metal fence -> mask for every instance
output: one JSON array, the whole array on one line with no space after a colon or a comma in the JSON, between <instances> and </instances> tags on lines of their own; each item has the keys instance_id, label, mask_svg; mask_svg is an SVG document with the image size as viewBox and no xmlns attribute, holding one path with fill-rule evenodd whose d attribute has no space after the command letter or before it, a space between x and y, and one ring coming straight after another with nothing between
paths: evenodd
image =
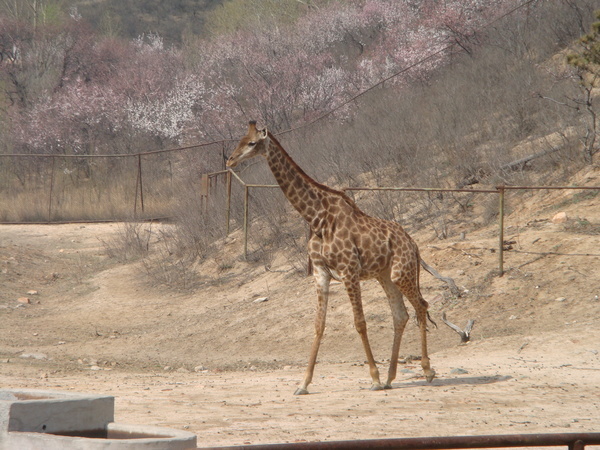
<instances>
[{"instance_id":1,"label":"metal fence","mask_svg":"<svg viewBox=\"0 0 600 450\"><path fill-rule=\"evenodd\" d=\"M498 196L498 268L499 277L504 274L504 257L505 241L504 237L505 201L506 191L549 190L579 190L600 191L600 186L506 186L502 185L492 189L458 189L391 187L351 187L342 189L346 191L362 191L421 192L427 193L438 192L464 192L478 194L490 194ZM234 172L230 170L213 173L209 177L226 176L227 195L226 214L227 220L226 227L228 235L230 230L231 185L233 178L243 186L244 190L243 241L243 254L246 259L248 255L248 246L250 222L249 218L250 206L250 191L256 189L278 189L278 185L247 184ZM589 256L600 256L600 254L594 254Z\"/></svg>"},{"instance_id":2,"label":"metal fence","mask_svg":"<svg viewBox=\"0 0 600 450\"><path fill-rule=\"evenodd\" d=\"M368 439L352 441L306 442L298 442L286 444L247 445L236 447L215 447L222 449L237 449L242 448L252 450L327 450L372 448L373 449L390 449L407 450L479 448L547 447L566 447L570 450L582 450L588 445L600 445L600 433L557 433L553 434L519 434L476 436L458 436L390 439Z\"/></svg>"},{"instance_id":3,"label":"metal fence","mask_svg":"<svg viewBox=\"0 0 600 450\"><path fill-rule=\"evenodd\" d=\"M212 144L125 155L0 155L0 223L44 223L90 221L114 221L164 218L170 214L169 205L185 191L195 192L204 211L208 213L209 201L219 189L225 189L225 204L214 206L225 213L225 234L229 235L232 226L233 180L243 189L243 209L241 226L243 233L243 256L247 258L250 233L251 192L263 189L279 189L278 185L246 183L236 172L224 169L226 149L225 143L220 141ZM342 190L352 192L364 191L377 192L451 193L457 192L498 196L497 208L498 234L498 274L504 274L505 229L504 225L506 193L510 191L551 190L600 190L599 186L498 186L492 189L458 189L403 187L349 187ZM27 201L30 214L23 219L16 220L11 216L10 208ZM76 205L76 212L67 212L64 205L70 202Z\"/></svg>"},{"instance_id":4,"label":"metal fence","mask_svg":"<svg viewBox=\"0 0 600 450\"><path fill-rule=\"evenodd\" d=\"M0 223L46 223L88 221L111 221L156 218L164 217L169 211L168 205L186 187L192 187L197 190L202 174L224 168L225 140L215 143L130 154L79 155L59 154L0 154ZM21 208L24 203L27 207Z\"/></svg>"},{"instance_id":5,"label":"metal fence","mask_svg":"<svg viewBox=\"0 0 600 450\"><path fill-rule=\"evenodd\" d=\"M344 441L314 442L304 442L284 444L252 445L246 445L238 447L217 447L221 449L237 449L242 448L250 450L323 450L354 449L375 449L422 450L429 449L433 450L450 449L505 448L526 447L566 447L570 450L582 450L589 445L600 445L600 433L564 433L562 434L527 434L505 435L462 436L440 437L410 438Z\"/></svg>"}]
</instances>

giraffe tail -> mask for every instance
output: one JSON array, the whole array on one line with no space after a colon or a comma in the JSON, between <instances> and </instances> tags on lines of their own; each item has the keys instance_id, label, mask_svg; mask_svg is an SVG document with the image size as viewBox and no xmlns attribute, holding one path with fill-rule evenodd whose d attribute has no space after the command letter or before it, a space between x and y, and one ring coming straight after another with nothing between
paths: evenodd
<instances>
[{"instance_id":1,"label":"giraffe tail","mask_svg":"<svg viewBox=\"0 0 600 450\"><path fill-rule=\"evenodd\" d=\"M433 324L436 329L438 328L437 323L432 319L430 314L428 310L427 313L427 319Z\"/></svg>"}]
</instances>

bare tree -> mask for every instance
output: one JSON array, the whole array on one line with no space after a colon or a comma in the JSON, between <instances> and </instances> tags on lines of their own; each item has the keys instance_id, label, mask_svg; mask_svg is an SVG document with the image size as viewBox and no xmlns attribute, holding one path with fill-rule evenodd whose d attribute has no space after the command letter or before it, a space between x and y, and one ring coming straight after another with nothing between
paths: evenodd
<instances>
[{"instance_id":1,"label":"bare tree","mask_svg":"<svg viewBox=\"0 0 600 450\"><path fill-rule=\"evenodd\" d=\"M575 75L582 92L582 97L572 100L586 112L588 119L587 121L586 132L582 139L584 146L584 158L589 164L593 163L594 155L600 151L596 146L596 142L598 135L598 115L594 103L594 92L597 88L598 80L600 76L600 11L596 12L597 21L593 23L591 27L591 31L580 38L577 44L577 49L572 53L568 54L567 62L577 70Z\"/></svg>"}]
</instances>

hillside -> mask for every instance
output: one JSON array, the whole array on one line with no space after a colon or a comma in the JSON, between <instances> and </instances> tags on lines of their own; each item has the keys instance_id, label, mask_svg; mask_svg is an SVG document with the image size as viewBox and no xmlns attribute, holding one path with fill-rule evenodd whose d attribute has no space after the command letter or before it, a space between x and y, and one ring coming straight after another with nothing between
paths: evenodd
<instances>
[{"instance_id":1,"label":"hillside","mask_svg":"<svg viewBox=\"0 0 600 450\"><path fill-rule=\"evenodd\" d=\"M185 33L200 35L204 32L205 13L209 11L223 3L223 0L172 0L167 2L158 0L150 0L130 2L124 2L117 0L70 0L70 6L76 7L78 12L100 32L112 32L124 38L134 39L143 34L156 33L164 37L165 41L170 44L180 44Z\"/></svg>"},{"instance_id":2,"label":"hillside","mask_svg":"<svg viewBox=\"0 0 600 450\"><path fill-rule=\"evenodd\" d=\"M3 292L0 302L0 383L8 386L87 390L117 394L118 417L160 425L176 426L207 434L207 442L223 444L240 442L277 442L289 440L507 432L494 417L513 408L519 412L541 407L545 412L533 419L518 415L511 418L511 432L593 430L590 413L597 405L586 390L597 388L599 367L600 293L600 211L597 194L555 191L510 197L505 239L515 242L506 254L505 276L495 277L497 230L493 225L467 234L464 240L438 241L428 231L414 233L425 259L443 273L454 278L465 294L460 298L451 297L442 284L428 275L422 275L423 290L439 328L429 330L433 366L438 370L437 390L424 386L418 365L408 355L419 355L416 325L410 321L400 350L408 365L386 397L358 389L369 387L362 349L354 328L347 299L340 284L332 287L326 336L321 350L313 392L304 403L291 395L305 364L312 333L314 290L311 279L291 271L288 262L277 257L271 267L240 261L241 241L237 233L223 246L225 265L212 258L194 269L203 286L192 292L168 290L153 284L136 263L120 264L108 258L104 244L123 229L119 224L2 225L0 234ZM381 429L368 426L358 435L351 424L377 405L385 411L390 400L399 396L406 408L400 419L413 424L413 413L434 418L462 398L461 421L449 421L433 430L421 427ZM391 338L389 309L378 285L366 281L363 294L372 346L384 369ZM290 419L326 395L314 420L325 420L341 404L356 412L339 417L326 429ZM462 327L468 319L476 320L470 345L460 347L458 335L441 323L440 314ZM592 168L579 173L570 181L578 185L600 185L600 170ZM553 393L574 391L585 399L572 411ZM549 220L558 212L565 212L570 221L558 225ZM263 418L260 432L251 422L262 409ZM419 410L423 401L430 401L427 414ZM157 238L161 231L156 225L148 231ZM457 367L469 374L461 376L451 371ZM475 406L487 405L485 416ZM563 382L568 367L569 382ZM289 426L293 436L282 431Z\"/></svg>"},{"instance_id":3,"label":"hillside","mask_svg":"<svg viewBox=\"0 0 600 450\"><path fill-rule=\"evenodd\" d=\"M241 236L236 231L223 247L220 255L209 258L193 269L201 285L195 292L159 287L139 263L119 264L107 257L104 244L123 229L119 224L2 226L2 260L4 264L3 324L15 321L3 345L21 347L23 339L35 346L36 351L47 352L66 370L78 367L68 364L93 351L95 358L114 362L123 367L137 370L200 365L221 369L236 368L253 363L271 367L303 363L311 330L314 297L311 278L296 273L284 258L276 256L271 266L241 261ZM599 317L599 274L595 268L600 246L600 211L595 191L583 192L556 191L529 195L516 194L506 202L511 211L505 222L505 240L513 243L505 255L506 275L497 278L497 224L467 234L465 239L437 240L428 229L412 234L419 243L424 259L455 281L466 292L462 298L453 298L444 285L427 274L422 275L425 298L431 301L434 318L446 311L449 319L461 324L469 319L476 319L475 338L488 338L554 329L558 333L569 326ZM327 361L355 360L361 353L342 286L333 287L330 317L330 333L321 358ZM376 282L365 283L366 313L371 322L374 346L382 350L388 347L390 319L385 299ZM456 344L458 337L440 323L440 328L431 332L433 352ZM599 170L587 169L572 181L579 185L600 185ZM410 325L403 346L405 354L418 352L414 324ZM15 309L15 300L32 288L41 294L30 297L33 304ZM570 218L566 224L554 224L549 220L561 210ZM158 239L162 231L155 225L145 230ZM48 332L32 338L29 330L46 328ZM123 343L122 353L113 354L114 343ZM253 303L257 297L269 297L265 303ZM55 341L66 341L59 348Z\"/></svg>"}]
</instances>

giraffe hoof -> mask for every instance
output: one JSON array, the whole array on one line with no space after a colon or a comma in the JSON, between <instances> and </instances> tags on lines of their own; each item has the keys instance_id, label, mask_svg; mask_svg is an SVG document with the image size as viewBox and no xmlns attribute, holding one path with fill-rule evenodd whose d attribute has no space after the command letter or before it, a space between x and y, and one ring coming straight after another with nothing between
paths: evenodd
<instances>
[{"instance_id":1,"label":"giraffe hoof","mask_svg":"<svg viewBox=\"0 0 600 450\"><path fill-rule=\"evenodd\" d=\"M384 388L384 386L379 383L375 383L371 386L370 390L372 391L376 391L383 390Z\"/></svg>"},{"instance_id":2,"label":"giraffe hoof","mask_svg":"<svg viewBox=\"0 0 600 450\"><path fill-rule=\"evenodd\" d=\"M309 394L308 390L304 388L299 388L295 391L294 395L305 395Z\"/></svg>"},{"instance_id":3,"label":"giraffe hoof","mask_svg":"<svg viewBox=\"0 0 600 450\"><path fill-rule=\"evenodd\" d=\"M434 370L432 368L426 375L426 379L428 383L431 383L433 379L434 379L436 374Z\"/></svg>"},{"instance_id":4,"label":"giraffe hoof","mask_svg":"<svg viewBox=\"0 0 600 450\"><path fill-rule=\"evenodd\" d=\"M389 389L393 389L392 384L390 383L386 383L383 387L383 389L387 390Z\"/></svg>"}]
</instances>

